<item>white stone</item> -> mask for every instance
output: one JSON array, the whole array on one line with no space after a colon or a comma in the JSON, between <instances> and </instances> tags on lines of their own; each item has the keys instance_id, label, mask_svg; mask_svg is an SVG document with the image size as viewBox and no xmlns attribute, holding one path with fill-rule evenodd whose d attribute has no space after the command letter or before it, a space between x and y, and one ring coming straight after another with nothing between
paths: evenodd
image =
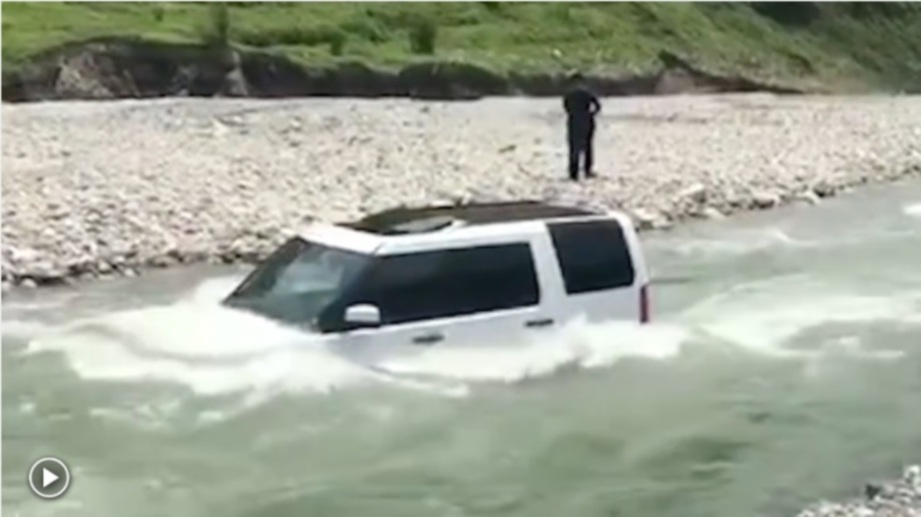
<instances>
[{"instance_id":1,"label":"white stone","mask_svg":"<svg viewBox=\"0 0 921 517\"><path fill-rule=\"evenodd\" d=\"M764 191L758 191L753 194L752 198L753 206L762 209L776 207L780 202L780 198L776 193Z\"/></svg>"},{"instance_id":2,"label":"white stone","mask_svg":"<svg viewBox=\"0 0 921 517\"><path fill-rule=\"evenodd\" d=\"M679 196L690 200L696 203L702 203L706 202L707 194L707 187L700 183L697 183L680 192Z\"/></svg>"},{"instance_id":3,"label":"white stone","mask_svg":"<svg viewBox=\"0 0 921 517\"><path fill-rule=\"evenodd\" d=\"M727 216L717 209L713 207L705 207L702 213L705 218L713 220L718 220L723 219Z\"/></svg>"},{"instance_id":4,"label":"white stone","mask_svg":"<svg viewBox=\"0 0 921 517\"><path fill-rule=\"evenodd\" d=\"M837 192L841 185L892 179L921 170L921 156L916 135L921 114L921 98L908 96L881 102L857 98L757 98L758 111L708 96L622 98L602 115L595 142L598 179L574 184L567 180L562 115L558 99L492 99L471 103L416 103L398 99L363 101L332 99L201 101L193 99L94 103L91 110L81 103L41 104L3 104L3 268L10 282L49 269L64 273L72 265L124 255L117 269L137 268L172 245L179 256L202 256L225 248L250 229L296 228L303 219L333 220L357 215L360 207L377 210L397 205L453 199L471 192L475 200L547 197L604 207L623 207L648 228L662 228L693 213L716 216L710 208L772 207L811 189L815 196L799 195L806 203ZM263 237L239 240L234 251L249 252L266 247ZM64 147L73 154L68 161L56 158ZM663 120L697 121L701 123L650 123Z\"/></svg>"},{"instance_id":5,"label":"white stone","mask_svg":"<svg viewBox=\"0 0 921 517\"><path fill-rule=\"evenodd\" d=\"M815 192L811 190L806 191L801 193L795 199L814 205L821 203L821 199Z\"/></svg>"}]
</instances>

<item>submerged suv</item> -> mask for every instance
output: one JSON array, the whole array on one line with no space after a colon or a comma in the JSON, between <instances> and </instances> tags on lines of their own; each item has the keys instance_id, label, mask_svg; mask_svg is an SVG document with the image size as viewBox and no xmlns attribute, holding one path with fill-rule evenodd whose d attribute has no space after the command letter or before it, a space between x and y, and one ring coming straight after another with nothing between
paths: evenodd
<instances>
[{"instance_id":1,"label":"submerged suv","mask_svg":"<svg viewBox=\"0 0 921 517\"><path fill-rule=\"evenodd\" d=\"M362 343L386 350L393 347L493 343L523 337L560 325L582 315L589 321L630 320L641 323L649 321L648 275L639 240L629 217L619 213L598 213L535 202L513 202L418 208L399 208L371 215L359 221L337 225L314 223L269 256L224 301L225 305L254 312L286 324L302 327L346 345Z\"/></svg>"}]
</instances>

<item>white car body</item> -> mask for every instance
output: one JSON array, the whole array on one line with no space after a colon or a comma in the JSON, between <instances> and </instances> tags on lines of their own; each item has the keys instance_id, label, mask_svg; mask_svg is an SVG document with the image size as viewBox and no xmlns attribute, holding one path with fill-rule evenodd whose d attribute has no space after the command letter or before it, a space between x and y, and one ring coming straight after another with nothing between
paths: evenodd
<instances>
[{"instance_id":1,"label":"white car body","mask_svg":"<svg viewBox=\"0 0 921 517\"><path fill-rule=\"evenodd\" d=\"M399 233L364 228L320 223L311 224L298 235L300 241L314 247L334 250L333 258L346 253L357 265L354 280L342 281L342 293L363 293L362 281L370 284L363 294L341 294L344 305L337 306L336 293L327 304L305 305L304 315L324 307L313 319L311 329L319 333L321 340L338 349L371 360L412 348L485 344L524 339L561 326L579 316L593 322L624 320L644 323L649 319L648 274L639 239L630 218L620 212L600 214L528 202L420 209L420 219L412 219L413 210L406 209L403 222L413 223L450 218L455 224L439 223L432 229ZM616 258L609 267L622 269L609 280L618 284L609 288L581 288L583 292L568 292L561 255L574 264L583 259L590 273L604 276L607 264L592 263L592 253L613 253ZM409 280L404 295L443 305L447 315L423 317L413 315L412 302L405 302L399 282L387 284L401 274ZM581 250L558 251L554 238L567 239L575 235L592 244ZM463 307L464 303L477 305L476 293L498 308L480 311ZM587 231L620 239L607 249L598 248L603 244ZM313 262L305 258L306 268L327 266L324 252ZM298 294L285 293L274 310L283 312L284 299L299 300ZM451 289L467 300L452 308ZM469 270L469 283L447 272ZM287 323L299 325L297 311L283 317ZM583 275L580 281L585 285L604 280ZM265 297L284 288L273 287L258 295ZM408 310L405 322L395 315L403 309ZM246 295L248 278L231 298L241 290ZM302 243L303 254L309 255L313 249ZM337 270L341 279L346 275L344 265ZM502 218L502 209L513 215ZM477 280L490 285L473 285ZM280 283L276 274L272 285ZM485 299L494 295L494 303ZM474 260L478 253L484 260Z\"/></svg>"}]
</instances>

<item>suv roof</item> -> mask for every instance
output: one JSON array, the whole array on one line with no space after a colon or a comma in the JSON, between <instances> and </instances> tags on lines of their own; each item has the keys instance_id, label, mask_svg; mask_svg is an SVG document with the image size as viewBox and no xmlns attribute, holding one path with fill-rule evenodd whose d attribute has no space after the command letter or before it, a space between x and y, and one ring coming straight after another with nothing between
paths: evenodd
<instances>
[{"instance_id":1,"label":"suv roof","mask_svg":"<svg viewBox=\"0 0 921 517\"><path fill-rule=\"evenodd\" d=\"M515 201L509 202L480 203L442 206L410 207L400 207L369 215L355 222L340 224L352 229L379 235L393 235L427 233L437 231L459 223L469 226L546 219L572 218L596 216L600 213L577 208L558 206L536 201Z\"/></svg>"}]
</instances>

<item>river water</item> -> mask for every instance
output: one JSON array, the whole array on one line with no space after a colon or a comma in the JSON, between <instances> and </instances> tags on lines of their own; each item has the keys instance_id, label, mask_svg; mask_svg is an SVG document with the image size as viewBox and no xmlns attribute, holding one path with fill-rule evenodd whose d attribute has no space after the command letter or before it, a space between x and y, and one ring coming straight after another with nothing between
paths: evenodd
<instances>
[{"instance_id":1,"label":"river water","mask_svg":"<svg viewBox=\"0 0 921 517\"><path fill-rule=\"evenodd\" d=\"M10 293L3 299L3 511L10 516L376 516L728 516L789 515L816 498L847 496L866 479L898 474L904 462L921 460L921 181L863 189L815 207L794 207L686 226L644 239L657 283L654 304L657 323L646 328L575 325L532 346L509 348L499 343L469 351L431 350L366 369L311 345L308 339L260 320L222 311L214 303L244 270L198 266L68 289ZM65 497L50 502L31 495L24 480L31 460L50 454L70 464L74 479Z\"/></svg>"}]
</instances>

